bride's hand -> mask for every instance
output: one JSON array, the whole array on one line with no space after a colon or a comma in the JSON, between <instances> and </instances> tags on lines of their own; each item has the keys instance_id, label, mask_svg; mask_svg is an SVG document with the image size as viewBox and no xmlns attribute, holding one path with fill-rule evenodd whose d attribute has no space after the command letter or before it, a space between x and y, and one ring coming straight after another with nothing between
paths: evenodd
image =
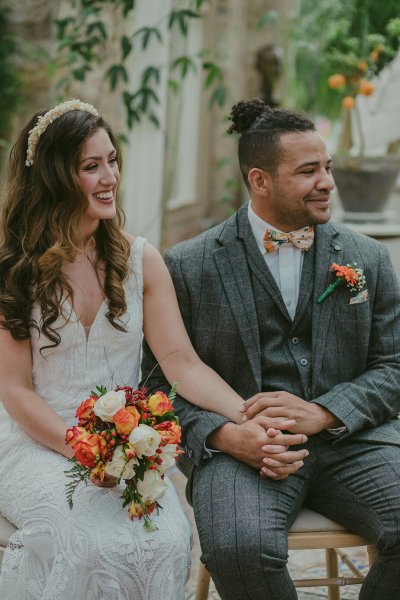
<instances>
[{"instance_id":1,"label":"bride's hand","mask_svg":"<svg viewBox=\"0 0 400 600\"><path fill-rule=\"evenodd\" d=\"M103 479L92 473L91 472L90 479L93 484L94 484L99 487L104 487L109 488L114 487L118 484L118 479L115 477L105 474Z\"/></svg>"}]
</instances>

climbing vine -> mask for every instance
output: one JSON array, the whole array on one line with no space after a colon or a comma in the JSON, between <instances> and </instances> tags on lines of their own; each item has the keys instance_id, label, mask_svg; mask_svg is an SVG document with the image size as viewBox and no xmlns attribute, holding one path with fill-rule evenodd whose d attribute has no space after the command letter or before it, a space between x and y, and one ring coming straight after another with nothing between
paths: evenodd
<instances>
[{"instance_id":1,"label":"climbing vine","mask_svg":"<svg viewBox=\"0 0 400 600\"><path fill-rule=\"evenodd\" d=\"M171 34L187 38L192 20L202 19L201 8L214 0L189 0L184 8L174 8L160 17L157 23L141 27L128 34L124 32L115 34L110 25L109 14L118 13L126 21L135 11L135 0L70 0L71 14L56 21L57 29L57 65L63 67L63 75L58 82L58 89L61 96L65 95L74 81L83 82L91 71L101 68L104 56L118 56L117 60L105 68L103 77L111 92L120 95L125 111L127 124L130 129L145 118L159 126L155 108L159 102L159 87L162 69L168 69L169 77L168 84L174 92L178 91L182 82L190 71L196 71L199 58L204 74L204 85L210 91L209 105L224 106L228 93L224 78L223 71L209 49L200 51L194 55L184 53L172 59L171 64L152 64L143 69L138 87L132 90L129 62L135 52L144 51L152 43L163 44L163 30L166 26Z\"/></svg>"}]
</instances>

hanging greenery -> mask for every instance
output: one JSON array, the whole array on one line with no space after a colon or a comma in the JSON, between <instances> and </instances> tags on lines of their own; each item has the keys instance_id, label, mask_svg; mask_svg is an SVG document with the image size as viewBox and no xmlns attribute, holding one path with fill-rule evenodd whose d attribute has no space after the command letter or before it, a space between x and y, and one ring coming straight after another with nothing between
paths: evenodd
<instances>
[{"instance_id":1,"label":"hanging greenery","mask_svg":"<svg viewBox=\"0 0 400 600\"><path fill-rule=\"evenodd\" d=\"M189 72L197 69L196 62L200 58L205 75L205 87L210 90L209 104L223 106L228 94L222 70L212 56L210 51L203 51L193 56L185 54L174 58L169 65L152 64L146 67L141 74L139 87L132 90L129 63L134 52L145 51L151 42L163 44L162 29L166 26L172 35L188 36L191 22L202 17L201 12L202 5L213 0L188 0L186 8L173 9L161 17L158 23L136 29L129 35L122 33L115 41L115 33L111 35L109 22L106 17L113 11L119 14L126 21L135 11L135 0L70 0L72 13L64 18L56 20L58 42L57 65L63 67L64 75L58 83L58 90L62 96L66 95L73 81L83 82L92 70L101 68L102 57L112 55L107 49L117 45L120 58L107 67L103 75L111 92L120 95L125 110L127 126L131 128L146 118L158 126L158 121L156 107L159 102L159 87L162 69L168 69L170 77L168 84L173 91L179 90L180 84Z\"/></svg>"},{"instance_id":2,"label":"hanging greenery","mask_svg":"<svg viewBox=\"0 0 400 600\"><path fill-rule=\"evenodd\" d=\"M0 79L1 83L0 106L0 149L8 148L9 144L7 140L10 123L12 115L21 100L21 80L15 65L14 61L17 48L17 39L9 29L7 22L7 12L5 8L0 8Z\"/></svg>"}]
</instances>

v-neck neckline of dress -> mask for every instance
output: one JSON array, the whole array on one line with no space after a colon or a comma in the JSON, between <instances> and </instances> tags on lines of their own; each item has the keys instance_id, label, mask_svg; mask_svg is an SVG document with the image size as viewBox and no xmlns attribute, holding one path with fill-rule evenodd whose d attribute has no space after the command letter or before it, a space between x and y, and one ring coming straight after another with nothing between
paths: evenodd
<instances>
[{"instance_id":1,"label":"v-neck neckline of dress","mask_svg":"<svg viewBox=\"0 0 400 600\"><path fill-rule=\"evenodd\" d=\"M90 325L85 326L80 319L77 314L73 305L66 296L64 302L69 305L70 310L70 314L74 316L75 320L81 328L85 334L87 342L92 331L106 302L105 298L100 305L93 321Z\"/></svg>"}]
</instances>

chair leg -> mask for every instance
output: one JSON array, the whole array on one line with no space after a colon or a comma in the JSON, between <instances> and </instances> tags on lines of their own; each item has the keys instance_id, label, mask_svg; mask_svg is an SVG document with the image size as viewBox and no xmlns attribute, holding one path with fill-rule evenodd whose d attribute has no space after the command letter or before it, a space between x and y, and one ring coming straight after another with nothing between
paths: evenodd
<instances>
[{"instance_id":1,"label":"chair leg","mask_svg":"<svg viewBox=\"0 0 400 600\"><path fill-rule=\"evenodd\" d=\"M337 578L339 574L338 561L336 552L333 548L329 548L325 550L326 554L326 569L328 578ZM336 586L328 586L328 600L340 600L340 591L339 587L335 585Z\"/></svg>"},{"instance_id":2,"label":"chair leg","mask_svg":"<svg viewBox=\"0 0 400 600\"><path fill-rule=\"evenodd\" d=\"M210 581L210 575L206 568L204 564L200 561L197 584L195 600L207 600L208 596L209 587Z\"/></svg>"},{"instance_id":3,"label":"chair leg","mask_svg":"<svg viewBox=\"0 0 400 600\"><path fill-rule=\"evenodd\" d=\"M377 553L377 549L375 545L367 545L367 549L369 564L370 569L371 567L375 561Z\"/></svg>"}]
</instances>

